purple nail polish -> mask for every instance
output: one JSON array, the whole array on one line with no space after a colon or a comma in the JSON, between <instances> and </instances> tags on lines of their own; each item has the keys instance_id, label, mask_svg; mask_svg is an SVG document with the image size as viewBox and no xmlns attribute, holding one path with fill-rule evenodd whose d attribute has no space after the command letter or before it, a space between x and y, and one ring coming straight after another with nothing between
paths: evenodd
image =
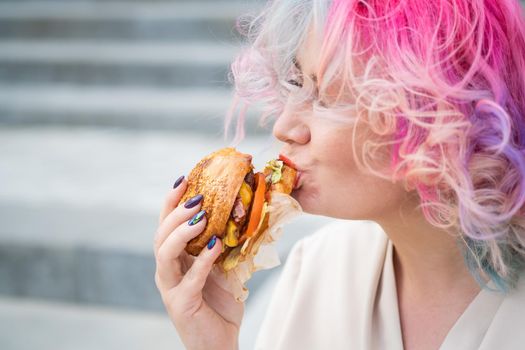
<instances>
[{"instance_id":1,"label":"purple nail polish","mask_svg":"<svg viewBox=\"0 0 525 350\"><path fill-rule=\"evenodd\" d=\"M186 202L184 205L185 208L189 209L194 207L202 201L203 197L203 195L199 194L195 196L186 201Z\"/></svg>"},{"instance_id":2,"label":"purple nail polish","mask_svg":"<svg viewBox=\"0 0 525 350\"><path fill-rule=\"evenodd\" d=\"M173 189L177 188L182 182L184 178L184 174L183 176L180 176L175 182L173 186Z\"/></svg>"},{"instance_id":3,"label":"purple nail polish","mask_svg":"<svg viewBox=\"0 0 525 350\"><path fill-rule=\"evenodd\" d=\"M208 243L207 247L210 251L213 248L216 243L217 238L216 234L215 236L214 234Z\"/></svg>"},{"instance_id":4,"label":"purple nail polish","mask_svg":"<svg viewBox=\"0 0 525 350\"><path fill-rule=\"evenodd\" d=\"M205 210L201 210L196 214L188 221L188 225L192 226L196 224L201 221L204 216L205 216L206 212Z\"/></svg>"}]
</instances>

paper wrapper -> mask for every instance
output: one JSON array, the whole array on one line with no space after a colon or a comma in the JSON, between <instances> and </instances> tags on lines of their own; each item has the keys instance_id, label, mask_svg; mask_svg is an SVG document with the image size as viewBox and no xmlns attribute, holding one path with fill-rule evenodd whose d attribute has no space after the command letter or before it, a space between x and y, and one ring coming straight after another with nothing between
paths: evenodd
<instances>
[{"instance_id":1,"label":"paper wrapper","mask_svg":"<svg viewBox=\"0 0 525 350\"><path fill-rule=\"evenodd\" d=\"M254 272L265 269L269 269L277 266L281 264L274 242L279 239L282 234L282 226L303 212L298 202L290 196L279 192L272 193L271 201L267 208L269 216L268 228L259 236L259 242L255 242L254 251L258 252L253 256L247 256L245 260L229 271L224 271L220 266L214 265L215 273L222 274L226 277L220 280L221 287L231 292L238 302L243 302L247 299L249 292L245 284L251 277ZM247 247L250 242L251 237L243 245L243 249ZM259 246L257 251L257 244Z\"/></svg>"}]
</instances>

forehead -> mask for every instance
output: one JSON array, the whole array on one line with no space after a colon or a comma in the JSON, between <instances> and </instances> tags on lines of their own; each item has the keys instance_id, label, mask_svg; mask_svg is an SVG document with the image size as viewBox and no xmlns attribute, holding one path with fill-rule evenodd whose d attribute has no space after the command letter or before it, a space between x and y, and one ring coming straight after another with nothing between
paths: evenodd
<instances>
[{"instance_id":1,"label":"forehead","mask_svg":"<svg viewBox=\"0 0 525 350\"><path fill-rule=\"evenodd\" d=\"M299 48L295 59L299 65L301 70L306 74L310 75L316 73L319 61L321 54L321 46L322 42L319 34L310 27L308 33L304 42Z\"/></svg>"}]
</instances>

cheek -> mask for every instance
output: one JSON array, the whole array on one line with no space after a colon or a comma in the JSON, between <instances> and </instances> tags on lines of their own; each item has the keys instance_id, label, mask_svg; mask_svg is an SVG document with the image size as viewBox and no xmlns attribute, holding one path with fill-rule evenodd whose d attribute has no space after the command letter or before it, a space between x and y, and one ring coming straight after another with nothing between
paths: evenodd
<instances>
[{"instance_id":1,"label":"cheek","mask_svg":"<svg viewBox=\"0 0 525 350\"><path fill-rule=\"evenodd\" d=\"M318 142L312 149L313 156L322 166L324 168L328 167L332 169L332 172L343 172L352 171L355 167L355 163L353 154L352 129L342 128L336 129L320 130L318 135L314 135L312 137L312 141L317 136Z\"/></svg>"},{"instance_id":2,"label":"cheek","mask_svg":"<svg viewBox=\"0 0 525 350\"><path fill-rule=\"evenodd\" d=\"M308 201L309 205L314 208L317 214L325 215L344 219L359 220L374 220L398 209L405 197L405 193L401 186L379 178L372 175L367 175L354 171L343 174L335 174L331 177L334 181L321 183L316 187L317 191L313 192L315 201Z\"/></svg>"},{"instance_id":3,"label":"cheek","mask_svg":"<svg viewBox=\"0 0 525 350\"><path fill-rule=\"evenodd\" d=\"M361 172L354 159L351 148L347 146L347 150L343 152L342 145L338 151L327 155L324 161L317 167L313 173L311 185L302 198L306 206L304 210L314 214L323 215L339 218L357 220L372 220L398 209L405 197L405 192L400 182L393 185L391 181L380 178L375 175Z\"/></svg>"},{"instance_id":4,"label":"cheek","mask_svg":"<svg viewBox=\"0 0 525 350\"><path fill-rule=\"evenodd\" d=\"M316 128L312 128L313 132L308 154L308 156L312 161L309 173L306 175L303 189L297 192L296 196L305 211L313 214L333 216L339 211L336 207L340 206L345 196L349 195L356 191L353 189L358 186L355 182L359 175L354 161L351 142L352 133L351 130L342 131L341 129L333 128L327 128L326 125L321 125Z\"/></svg>"},{"instance_id":5,"label":"cheek","mask_svg":"<svg viewBox=\"0 0 525 350\"><path fill-rule=\"evenodd\" d=\"M305 176L302 188L297 192L295 196L299 201L305 211L312 214L341 217L340 209L347 204L348 201L355 196L356 190L361 187L360 181L360 176L353 163L345 160L338 156L334 157L327 155L322 161L318 161L316 166Z\"/></svg>"},{"instance_id":6,"label":"cheek","mask_svg":"<svg viewBox=\"0 0 525 350\"><path fill-rule=\"evenodd\" d=\"M314 162L312 169L303 191L298 192L297 197L306 212L340 218L360 220L368 220L394 208L403 194L399 185L380 178L374 175L361 172L354 157L354 145L356 157L361 157L362 146L371 136L359 127L354 135L351 127L329 127L325 124L313 129L312 138L309 151L309 156ZM352 139L356 137L355 146Z\"/></svg>"}]
</instances>

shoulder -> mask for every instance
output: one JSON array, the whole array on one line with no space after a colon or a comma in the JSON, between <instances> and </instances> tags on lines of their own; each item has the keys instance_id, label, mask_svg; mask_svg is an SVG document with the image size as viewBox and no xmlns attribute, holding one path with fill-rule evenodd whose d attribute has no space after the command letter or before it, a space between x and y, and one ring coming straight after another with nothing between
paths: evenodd
<instances>
[{"instance_id":1,"label":"shoulder","mask_svg":"<svg viewBox=\"0 0 525 350\"><path fill-rule=\"evenodd\" d=\"M301 244L308 245L309 249L317 249L341 247L342 244L346 244L352 247L360 247L364 245L369 247L385 241L387 236L378 224L372 221L358 220L336 220L320 228L312 234L300 240L295 244Z\"/></svg>"},{"instance_id":2,"label":"shoulder","mask_svg":"<svg viewBox=\"0 0 525 350\"><path fill-rule=\"evenodd\" d=\"M285 266L288 271L288 277L298 278L300 274L310 277L314 275L319 276L321 272L327 279L331 277L338 278L340 274L345 274L345 277L357 280L364 278L373 270L380 268L384 260L388 239L381 227L377 223L370 221L359 221L337 220L324 226L312 234L296 242L291 250Z\"/></svg>"},{"instance_id":3,"label":"shoulder","mask_svg":"<svg viewBox=\"0 0 525 350\"><path fill-rule=\"evenodd\" d=\"M501 301L498 308L493 314L489 314L489 326L484 335L481 343L479 349L519 349L523 348L525 341L525 333L520 331L517 327L509 326L523 324L525 321L525 315L523 311L525 308L525 273L522 271L520 278L515 288L505 294L499 291L491 290L481 291L487 296L485 300L493 300L500 299ZM475 317L486 317L486 307L483 305L475 310Z\"/></svg>"},{"instance_id":4,"label":"shoulder","mask_svg":"<svg viewBox=\"0 0 525 350\"><path fill-rule=\"evenodd\" d=\"M338 324L351 329L359 329L362 325L360 320L367 317L368 313L367 305L372 305L370 298L374 296L379 274L382 268L388 242L386 235L376 223L369 221L342 221L338 220L324 226L319 230L295 243L285 263L274 289L257 341L257 349L299 349L343 348L342 344L348 344L348 338L333 337L333 325Z\"/></svg>"},{"instance_id":5,"label":"shoulder","mask_svg":"<svg viewBox=\"0 0 525 350\"><path fill-rule=\"evenodd\" d=\"M525 310L525 271L521 271L519 279L515 288L503 294L503 301L500 307L496 316L502 319L513 322L521 322L525 321L525 315L522 310ZM525 334L523 334L522 340L525 341ZM491 292L501 294L501 292L495 292Z\"/></svg>"},{"instance_id":6,"label":"shoulder","mask_svg":"<svg viewBox=\"0 0 525 350\"><path fill-rule=\"evenodd\" d=\"M306 258L313 257L319 258L322 257L332 259L343 255L350 258L363 258L372 255L376 252L382 253L387 243L388 238L380 226L376 223L372 221L342 220L337 220L322 227L312 234L296 242L291 251L290 255L295 254L299 254Z\"/></svg>"}]
</instances>

